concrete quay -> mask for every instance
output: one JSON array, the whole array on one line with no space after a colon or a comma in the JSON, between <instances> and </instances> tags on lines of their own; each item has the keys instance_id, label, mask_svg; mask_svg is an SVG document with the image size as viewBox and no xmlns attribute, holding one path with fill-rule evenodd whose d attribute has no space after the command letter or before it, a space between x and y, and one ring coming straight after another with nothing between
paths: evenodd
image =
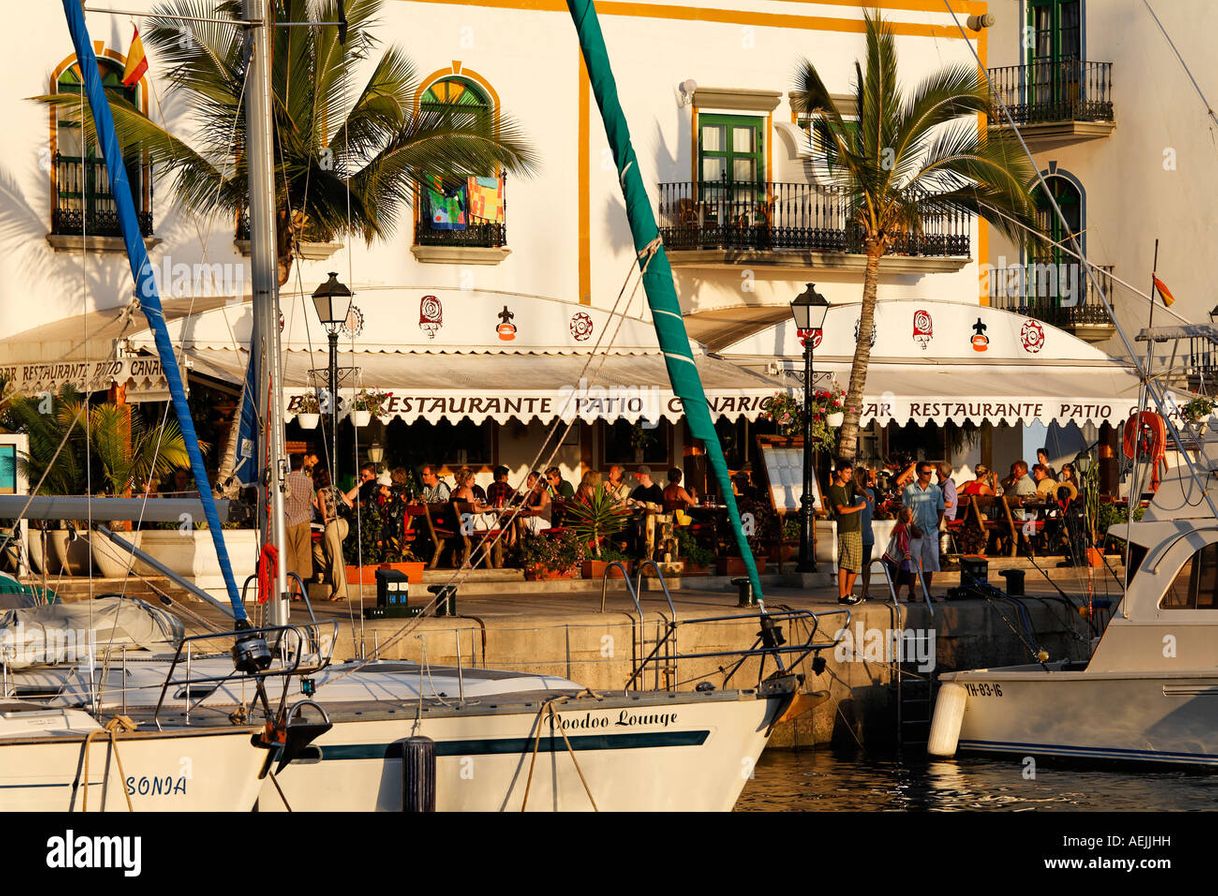
<instances>
[{"instance_id":1,"label":"concrete quay","mask_svg":"<svg viewBox=\"0 0 1218 896\"><path fill-rule=\"evenodd\" d=\"M1052 583L1029 568L1022 610L1008 599L935 602L933 617L924 603L895 605L875 599L848 609L838 606L826 573L811 587L786 585L782 576L766 576L766 607L816 613L783 626L788 645L812 639L826 645L842 635L839 645L821 650L826 671L815 676L807 659L795 670L807 675L808 689L827 692L829 698L811 713L776 730L771 743L778 748L827 744L890 747L897 738L896 642L905 643L902 689L910 697L933 672L1035 661L1036 652L1044 648L1052 658L1085 659L1093 632L1077 607L1084 602L1089 571L1057 568L1052 560L1040 561ZM501 668L560 675L599 691L620 690L667 631L673 614L662 592L644 590L641 619L621 580L610 582L601 614L601 582L578 580L542 582L495 581L495 571L487 571L459 587L456 616L363 620L361 607L375 605L375 586L351 586L347 602L313 601L318 620L337 620L340 628L333 656L338 660L370 655L435 664ZM638 686L691 688L703 680L720 687L752 687L757 681L758 661L747 660L725 684L725 675L735 662L729 654L752 646L760 629L755 611L737 608L737 592L726 578L684 580L671 594L677 620L675 646L678 654L724 654L648 663ZM189 629L225 625L222 613L160 580L128 580L125 593L156 601L158 590L179 606ZM1120 594L1113 574L1093 569L1090 576L1095 596L1114 599ZM941 594L958 581L958 572L935 575L934 592ZM61 579L59 590L67 600L86 583ZM93 580L93 594L123 590L122 584ZM305 623L310 618L302 602L293 603L292 621ZM425 603L432 596L416 584L412 603ZM992 568L989 581L1000 589L1005 583ZM1067 593L1074 605L1068 607L1053 585ZM873 581L873 598L885 586Z\"/></svg>"}]
</instances>

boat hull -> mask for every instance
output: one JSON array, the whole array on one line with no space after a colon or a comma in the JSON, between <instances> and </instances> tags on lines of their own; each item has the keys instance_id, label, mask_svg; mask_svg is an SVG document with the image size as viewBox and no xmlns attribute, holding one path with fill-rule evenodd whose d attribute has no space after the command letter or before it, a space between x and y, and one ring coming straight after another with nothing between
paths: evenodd
<instances>
[{"instance_id":1,"label":"boat hull","mask_svg":"<svg viewBox=\"0 0 1218 896\"><path fill-rule=\"evenodd\" d=\"M35 737L0 738L0 812L127 811L126 789L134 811L178 812L247 811L255 805L262 783L259 775L266 762L267 750L253 746L251 729L233 729L175 732L130 732L118 734L113 748L107 734L96 733L89 747L88 788L83 787L83 762L86 732Z\"/></svg>"},{"instance_id":2,"label":"boat hull","mask_svg":"<svg viewBox=\"0 0 1218 896\"><path fill-rule=\"evenodd\" d=\"M970 671L943 675L940 682L953 682L965 688L967 696L957 751L1059 757L1177 765L1218 766L1218 727L1214 723L1218 706L1218 674L1204 672L1092 673L1035 666Z\"/></svg>"},{"instance_id":3,"label":"boat hull","mask_svg":"<svg viewBox=\"0 0 1218 896\"><path fill-rule=\"evenodd\" d=\"M537 702L424 712L418 719L408 704L393 715L355 720L349 712L333 713L334 729L319 738L307 758L291 762L277 779L293 811L402 810L402 741L417 734L433 739L436 751L436 809L442 811L579 811L596 809L602 811L731 811L767 741L770 725L786 699L731 692L712 695L683 693L572 699L555 708L556 721ZM285 803L268 780L258 805L261 811L283 810Z\"/></svg>"}]
</instances>

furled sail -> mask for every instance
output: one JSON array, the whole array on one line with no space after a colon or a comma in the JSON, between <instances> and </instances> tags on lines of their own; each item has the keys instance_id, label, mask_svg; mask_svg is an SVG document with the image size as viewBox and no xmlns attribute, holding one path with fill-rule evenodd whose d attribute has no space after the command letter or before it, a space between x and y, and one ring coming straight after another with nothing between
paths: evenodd
<instances>
[{"instance_id":1,"label":"furled sail","mask_svg":"<svg viewBox=\"0 0 1218 896\"><path fill-rule=\"evenodd\" d=\"M247 618L237 588L198 440L184 390L182 378L166 327L157 285L139 229L133 198L111 112L104 89L80 0L62 0L64 10L93 118L98 141L106 164L109 181L141 308L152 331L175 412L190 458L191 467L236 620L243 621Z\"/></svg>"},{"instance_id":2,"label":"furled sail","mask_svg":"<svg viewBox=\"0 0 1218 896\"><path fill-rule=\"evenodd\" d=\"M658 228L642 179L595 9L593 0L566 0L577 31L593 92L598 104L619 177L635 248L640 254L644 288L653 316L653 321L675 395L681 398L690 432L704 444L727 507L731 525L756 598L762 599L761 583L733 494L725 459L691 350L674 285L672 271L662 243L658 239Z\"/></svg>"}]
</instances>

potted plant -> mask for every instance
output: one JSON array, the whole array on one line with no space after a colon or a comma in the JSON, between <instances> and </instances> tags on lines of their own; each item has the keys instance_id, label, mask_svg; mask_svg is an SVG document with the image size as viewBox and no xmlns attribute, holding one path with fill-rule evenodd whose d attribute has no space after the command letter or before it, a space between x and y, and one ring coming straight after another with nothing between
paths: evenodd
<instances>
[{"instance_id":1,"label":"potted plant","mask_svg":"<svg viewBox=\"0 0 1218 896\"><path fill-rule=\"evenodd\" d=\"M307 393L298 398L296 404L297 423L303 429L315 429L320 423L320 403L316 395L312 393Z\"/></svg>"},{"instance_id":2,"label":"potted plant","mask_svg":"<svg viewBox=\"0 0 1218 896\"><path fill-rule=\"evenodd\" d=\"M583 543L574 531L566 530L552 536L543 534L527 536L521 540L519 547L520 561L525 570L526 579L535 580L573 578L578 575L585 556L585 549Z\"/></svg>"},{"instance_id":3,"label":"potted plant","mask_svg":"<svg viewBox=\"0 0 1218 896\"><path fill-rule=\"evenodd\" d=\"M576 501L570 503L567 509L565 525L574 532L590 555L583 562L583 574L585 578L602 578L610 561L604 559L603 552L607 549L604 543L624 528L629 512L602 484L597 486L586 502ZM620 570L614 570L614 575L620 577Z\"/></svg>"},{"instance_id":4,"label":"potted plant","mask_svg":"<svg viewBox=\"0 0 1218 896\"><path fill-rule=\"evenodd\" d=\"M405 574L411 584L422 584L425 565L413 552L408 544L399 536L387 535L385 523L385 510L375 500L360 507L359 538L354 537L357 526L352 521L350 533L343 546L347 581L351 583L374 584L377 569L393 569Z\"/></svg>"},{"instance_id":5,"label":"potted plant","mask_svg":"<svg viewBox=\"0 0 1218 896\"><path fill-rule=\"evenodd\" d=\"M380 417L384 412L386 403L389 396L384 392L361 389L353 399L351 416L354 427L364 427L368 425L373 417Z\"/></svg>"},{"instance_id":6,"label":"potted plant","mask_svg":"<svg viewBox=\"0 0 1218 896\"><path fill-rule=\"evenodd\" d=\"M707 575L715 559L714 553L711 549L699 544L688 527L683 527L677 530L677 538L679 554L684 562L683 575Z\"/></svg>"},{"instance_id":7,"label":"potted plant","mask_svg":"<svg viewBox=\"0 0 1218 896\"><path fill-rule=\"evenodd\" d=\"M813 449L830 453L835 449L836 439L835 430L844 422L844 394L835 381L829 388L815 391L811 408ZM765 415L775 423L780 434L789 438L802 436L804 432L805 414L802 397L781 391L772 398Z\"/></svg>"},{"instance_id":8,"label":"potted plant","mask_svg":"<svg viewBox=\"0 0 1218 896\"><path fill-rule=\"evenodd\" d=\"M1214 401L1204 397L1195 397L1188 402L1179 410L1180 418L1187 423L1196 427L1199 434L1204 434L1208 426L1208 421L1215 407Z\"/></svg>"}]
</instances>

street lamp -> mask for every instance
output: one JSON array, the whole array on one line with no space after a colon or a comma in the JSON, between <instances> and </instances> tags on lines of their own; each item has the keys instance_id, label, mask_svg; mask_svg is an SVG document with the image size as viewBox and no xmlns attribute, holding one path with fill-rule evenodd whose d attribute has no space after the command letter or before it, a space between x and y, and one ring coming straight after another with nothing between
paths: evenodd
<instances>
[{"instance_id":1,"label":"street lamp","mask_svg":"<svg viewBox=\"0 0 1218 896\"><path fill-rule=\"evenodd\" d=\"M808 283L804 292L791 302L791 308L793 317L804 346L804 401L803 492L801 502L801 521L799 555L796 570L801 573L816 572L813 493L814 489L814 469L811 407L813 403L813 351L817 333L822 329L830 305L823 295L819 294L812 283Z\"/></svg>"},{"instance_id":2,"label":"street lamp","mask_svg":"<svg viewBox=\"0 0 1218 896\"><path fill-rule=\"evenodd\" d=\"M329 462L331 481L337 481L336 461L337 457L338 393L338 329L346 321L350 308L352 291L337 279L337 273L330 271L328 281L320 285L314 292L312 296L320 321L327 331L329 347L328 384L330 411L330 441Z\"/></svg>"}]
</instances>

